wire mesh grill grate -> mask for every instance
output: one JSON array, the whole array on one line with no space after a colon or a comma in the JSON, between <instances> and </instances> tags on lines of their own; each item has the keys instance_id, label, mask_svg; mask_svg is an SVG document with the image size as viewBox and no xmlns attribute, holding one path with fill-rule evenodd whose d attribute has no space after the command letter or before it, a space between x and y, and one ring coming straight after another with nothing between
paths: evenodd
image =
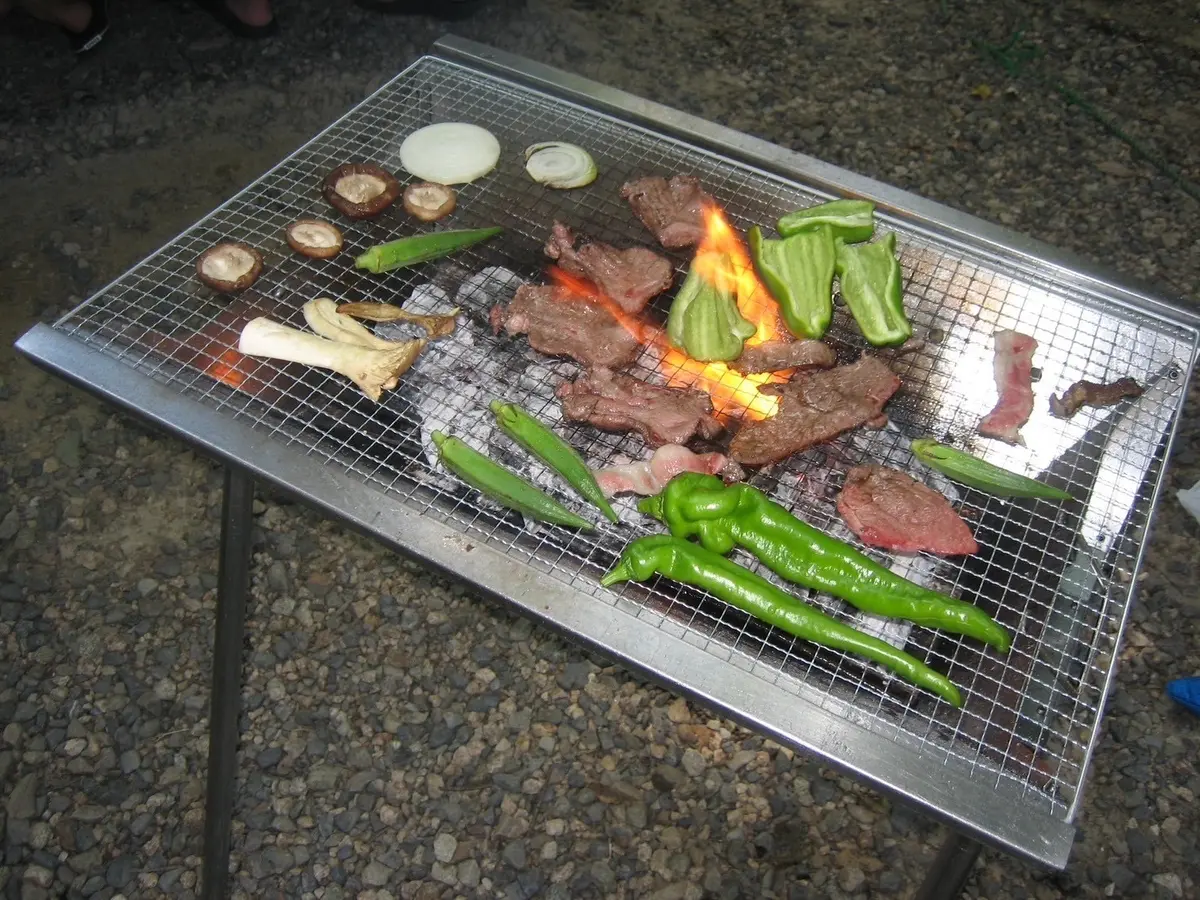
<instances>
[{"instance_id":1,"label":"wire mesh grill grate","mask_svg":"<svg viewBox=\"0 0 1200 900\"><path fill-rule=\"evenodd\" d=\"M1091 500L1086 517L1047 503L1011 504L968 490L958 495L984 549L974 558L948 561L922 557L907 563L932 584L985 607L1017 636L1008 658L982 653L970 641L916 627L882 632L951 677L968 700L960 712L853 658L793 639L708 596L661 580L608 591L596 585L628 540L654 530L626 504L620 530L604 524L594 537L530 524L490 507L433 465L424 436L435 427L454 433L490 400L487 384L472 384L471 365L488 358L512 369L511 397L546 419L560 415L546 390L579 371L574 364L540 358L520 339L493 336L486 322L491 301L511 288L502 272L542 281L542 245L555 218L617 246L655 244L618 195L622 182L647 174L695 173L740 230L825 198L796 185L587 109L448 62L425 58L217 210L61 320L57 327L200 400L379 488L388 502L401 502L609 604L743 669L918 751L933 763L957 760L978 780L1009 783L1055 815L1071 815L1091 744L1153 492L1163 470L1163 444L1182 403L1182 382L1197 345L1194 331L1144 316L1058 282L1052 267L992 259L885 216L881 227L897 231L906 282L906 306L924 346L892 361L905 385L888 406L892 428L848 435L754 476L753 482L817 527L848 538L833 502L847 468L868 460L920 473L907 447L919 435L966 438L993 402L991 334L1014 327L1038 339L1037 411L1023 430L1026 448L979 440L973 449L1000 465L1048 478ZM461 189L452 227L505 226L505 235L447 259L380 277L354 271L352 258L370 245L424 229L397 208L367 222L346 222L320 199L320 180L343 161L372 161L399 173L398 150L402 137L426 123L448 120L477 122L495 132L506 152L496 173ZM439 345L435 368L422 374L423 361L377 406L340 375L264 362L249 382L232 383L224 358L244 317L264 314L303 328L300 306L314 297L404 303L417 294L463 305L469 342ZM540 140L569 140L590 149L602 174L593 187L578 191L546 191L527 178L519 149ZM219 240L242 240L262 250L266 266L257 284L235 299L213 295L192 276L197 255ZM1068 422L1049 417L1048 398L1081 378L1106 381L1129 374L1151 387L1134 411L1084 411ZM310 261L289 252L284 226L306 215L335 221L345 232L347 249L333 261ZM559 430L597 466L643 456L642 440L563 422ZM845 359L865 346L844 309L838 310L828 339ZM1084 567L1095 580L1094 589L1074 593L1063 585L1082 535L1091 549ZM662 384L661 360L648 350L629 373ZM808 597L839 618L876 627L831 598ZM657 299L650 314L663 318L669 296ZM886 565L902 563L871 550Z\"/></svg>"}]
</instances>

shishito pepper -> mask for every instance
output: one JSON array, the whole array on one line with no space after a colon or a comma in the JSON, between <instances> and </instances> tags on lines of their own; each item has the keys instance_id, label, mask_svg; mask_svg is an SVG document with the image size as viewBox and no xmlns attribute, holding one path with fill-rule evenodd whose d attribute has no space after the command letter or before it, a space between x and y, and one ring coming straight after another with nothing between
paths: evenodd
<instances>
[{"instance_id":1,"label":"shishito pepper","mask_svg":"<svg viewBox=\"0 0 1200 900\"><path fill-rule=\"evenodd\" d=\"M874 233L874 203L864 200L847 200L827 202L793 212L778 219L777 230L784 237L827 226L835 237L851 243L868 240Z\"/></svg>"},{"instance_id":2,"label":"shishito pepper","mask_svg":"<svg viewBox=\"0 0 1200 900\"><path fill-rule=\"evenodd\" d=\"M884 568L848 544L826 534L797 518L762 492L744 482L726 486L719 477L692 472L674 476L661 493L639 502L639 510L665 523L673 536L684 538L696 537L707 548L723 555L738 545L750 551L776 574L802 586L839 597L864 612L911 621L924 626L964 634L1007 652L1012 639L1005 629L977 607L913 583Z\"/></svg>"},{"instance_id":3,"label":"shishito pepper","mask_svg":"<svg viewBox=\"0 0 1200 900\"><path fill-rule=\"evenodd\" d=\"M897 673L912 683L940 696L958 708L962 703L961 693L947 678L910 655L883 641L865 634L797 600L753 572L704 547L670 535L655 535L636 540L627 545L617 566L602 578L601 583L606 586L629 580L644 581L656 574L708 591L716 597L794 636L829 647L857 654L876 662Z\"/></svg>"},{"instance_id":4,"label":"shishito pepper","mask_svg":"<svg viewBox=\"0 0 1200 900\"><path fill-rule=\"evenodd\" d=\"M783 239L767 239L757 224L748 232L748 243L754 266L764 285L779 305L781 314L789 330L798 338L821 339L831 323L833 310L832 285L835 269L835 246L832 230L824 224Z\"/></svg>"},{"instance_id":5,"label":"shishito pepper","mask_svg":"<svg viewBox=\"0 0 1200 900\"><path fill-rule=\"evenodd\" d=\"M736 294L726 287L713 284L699 273L694 259L685 281L679 290L668 314L667 333L670 343L693 359L704 362L735 360L742 352L745 340L756 333L756 326L743 317L738 310Z\"/></svg>"},{"instance_id":6,"label":"shishito pepper","mask_svg":"<svg viewBox=\"0 0 1200 900\"><path fill-rule=\"evenodd\" d=\"M840 293L867 341L876 346L902 345L912 334L912 327L905 314L903 303L903 277L899 261L895 253L895 232L889 232L886 237L876 243L853 245L835 238L836 268L840 283Z\"/></svg>"}]
</instances>

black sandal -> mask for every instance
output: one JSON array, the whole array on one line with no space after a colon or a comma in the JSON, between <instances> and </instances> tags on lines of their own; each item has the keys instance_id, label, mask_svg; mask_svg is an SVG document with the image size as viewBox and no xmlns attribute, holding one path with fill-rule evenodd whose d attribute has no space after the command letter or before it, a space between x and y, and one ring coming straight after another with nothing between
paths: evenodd
<instances>
[{"instance_id":1,"label":"black sandal","mask_svg":"<svg viewBox=\"0 0 1200 900\"><path fill-rule=\"evenodd\" d=\"M77 55L82 55L94 49L102 40L109 27L107 0L85 0L91 11L91 16L87 25L83 31L76 33L62 27L70 42L72 52Z\"/></svg>"},{"instance_id":2,"label":"black sandal","mask_svg":"<svg viewBox=\"0 0 1200 900\"><path fill-rule=\"evenodd\" d=\"M263 25L258 26L250 25L238 18L226 4L225 0L194 0L198 5L208 13L230 32L239 37L254 40L274 36L278 31L277 17L273 15L271 21Z\"/></svg>"}]
</instances>

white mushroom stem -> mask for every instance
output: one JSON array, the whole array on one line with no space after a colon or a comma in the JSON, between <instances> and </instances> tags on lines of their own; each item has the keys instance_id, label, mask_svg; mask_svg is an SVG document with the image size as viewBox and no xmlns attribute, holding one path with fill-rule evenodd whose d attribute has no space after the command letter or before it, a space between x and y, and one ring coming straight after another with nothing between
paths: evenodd
<instances>
[{"instance_id":1,"label":"white mushroom stem","mask_svg":"<svg viewBox=\"0 0 1200 900\"><path fill-rule=\"evenodd\" d=\"M348 316L338 313L336 302L327 298L318 298L305 304L302 309L307 324L314 332L328 339L371 349L386 350L396 349L402 343L390 341L377 337L365 326Z\"/></svg>"},{"instance_id":2,"label":"white mushroom stem","mask_svg":"<svg viewBox=\"0 0 1200 900\"><path fill-rule=\"evenodd\" d=\"M423 339L394 344L390 350L364 348L306 333L260 316L248 322L241 332L238 349L243 355L269 358L305 364L334 371L352 380L372 400L378 401L383 391L395 388L401 376L413 363L427 342Z\"/></svg>"}]
</instances>

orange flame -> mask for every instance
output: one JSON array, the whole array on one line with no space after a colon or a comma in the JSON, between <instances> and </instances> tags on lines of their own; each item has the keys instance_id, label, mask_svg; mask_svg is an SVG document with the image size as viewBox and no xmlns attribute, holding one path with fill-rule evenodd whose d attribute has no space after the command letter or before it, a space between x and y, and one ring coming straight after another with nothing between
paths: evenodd
<instances>
[{"instance_id":1,"label":"orange flame","mask_svg":"<svg viewBox=\"0 0 1200 900\"><path fill-rule=\"evenodd\" d=\"M240 388L244 382L246 377L237 367L245 358L242 354L232 349L226 349L205 368L206 373L229 386L235 388Z\"/></svg>"},{"instance_id":2,"label":"orange flame","mask_svg":"<svg viewBox=\"0 0 1200 900\"><path fill-rule=\"evenodd\" d=\"M692 264L698 275L714 287L736 294L739 312L758 329L746 342L746 346L755 346L767 341L789 339L783 332L774 300L758 278L746 246L717 206L708 206L705 211L705 235L698 248ZM771 417L778 412L779 398L761 395L757 389L764 383L786 381L785 377L776 372L742 376L723 362L703 363L695 360L668 344L662 362L663 373L670 385L678 387L697 387L711 396L718 418L743 410L745 417L758 420Z\"/></svg>"},{"instance_id":3,"label":"orange flame","mask_svg":"<svg viewBox=\"0 0 1200 900\"><path fill-rule=\"evenodd\" d=\"M588 299L600 305L613 315L617 322L637 340L645 344L650 337L650 331L642 320L623 309L620 305L604 294L591 282L577 277L557 266L551 265L546 268L552 283L564 290L572 297Z\"/></svg>"}]
</instances>

